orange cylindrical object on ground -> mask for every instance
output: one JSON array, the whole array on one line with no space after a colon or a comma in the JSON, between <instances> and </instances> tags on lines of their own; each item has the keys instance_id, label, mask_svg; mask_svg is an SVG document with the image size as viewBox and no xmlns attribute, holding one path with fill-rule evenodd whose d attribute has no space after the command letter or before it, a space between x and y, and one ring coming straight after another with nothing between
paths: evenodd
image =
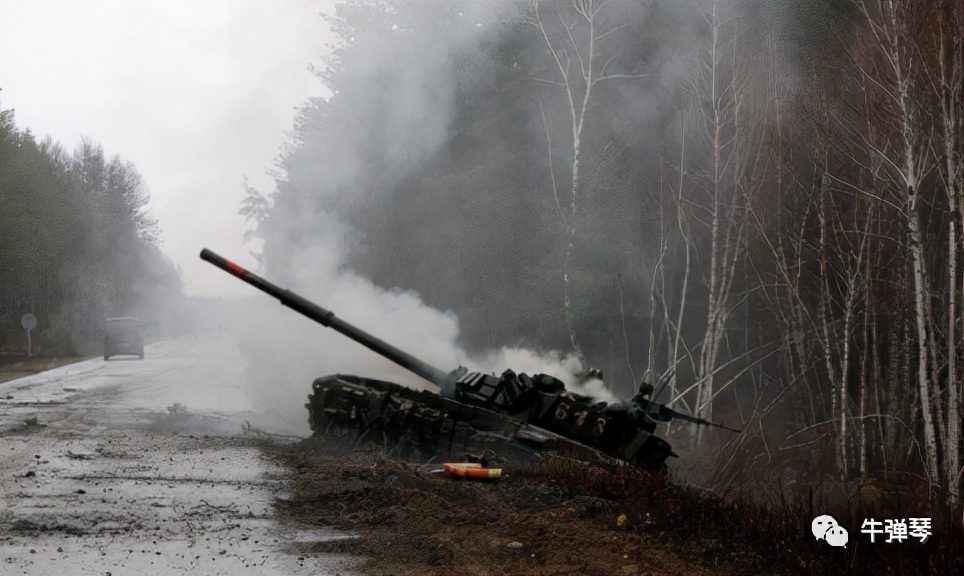
<instances>
[{"instance_id":1,"label":"orange cylindrical object on ground","mask_svg":"<svg viewBox=\"0 0 964 576\"><path fill-rule=\"evenodd\" d=\"M480 463L445 463L443 466L446 472L451 475L463 478L490 479L501 477L501 469L490 469L482 468Z\"/></svg>"}]
</instances>

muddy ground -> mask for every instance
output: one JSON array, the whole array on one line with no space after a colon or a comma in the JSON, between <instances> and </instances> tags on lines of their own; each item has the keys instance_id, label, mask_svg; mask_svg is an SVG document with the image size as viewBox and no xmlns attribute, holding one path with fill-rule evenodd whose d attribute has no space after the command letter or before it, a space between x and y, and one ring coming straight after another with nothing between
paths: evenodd
<instances>
[{"instance_id":1,"label":"muddy ground","mask_svg":"<svg viewBox=\"0 0 964 576\"><path fill-rule=\"evenodd\" d=\"M354 533L359 537L313 544L302 549L305 555L332 553L363 557L352 569L362 573L410 575L423 574L701 574L734 575L789 574L849 575L853 574L948 575L964 573L964 542L959 527L943 524L935 517L935 536L926 543L869 544L850 518L851 538L846 547L834 548L810 535L813 512L804 509L778 510L744 501L728 503L708 492L623 467L606 469L551 457L519 468L506 468L504 478L485 482L452 478L438 471L442 466L389 458L381 446L352 446L344 440L320 437L275 449L271 456L293 472L290 497L276 500L278 515L293 526L311 527L328 526Z\"/></svg>"},{"instance_id":2,"label":"muddy ground","mask_svg":"<svg viewBox=\"0 0 964 576\"><path fill-rule=\"evenodd\" d=\"M294 472L291 498L278 500L279 515L304 526L329 526L358 533L358 538L319 543L304 553L332 553L358 555L366 559L355 568L369 574L746 574L830 573L835 560L831 553L821 557L806 550L773 550L773 542L749 540L710 526L699 527L700 517L687 522L672 505L654 503L662 498L679 498L680 491L645 473L603 469L551 458L524 468L505 469L505 476L495 481L461 480L437 472L439 463L422 464L389 458L377 447L351 449L337 439L316 438L276 450L275 457ZM707 511L715 506L710 496L687 495Z\"/></svg>"}]
</instances>

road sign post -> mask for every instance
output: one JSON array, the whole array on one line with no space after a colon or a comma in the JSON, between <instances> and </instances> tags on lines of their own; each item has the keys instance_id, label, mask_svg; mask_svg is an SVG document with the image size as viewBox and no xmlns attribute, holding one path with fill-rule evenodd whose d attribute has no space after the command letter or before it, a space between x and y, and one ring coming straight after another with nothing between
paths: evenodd
<instances>
[{"instance_id":1,"label":"road sign post","mask_svg":"<svg viewBox=\"0 0 964 576\"><path fill-rule=\"evenodd\" d=\"M27 353L28 359L31 355L31 331L37 326L37 319L35 315L31 313L25 313L21 319L21 324L26 331L27 337Z\"/></svg>"}]
</instances>

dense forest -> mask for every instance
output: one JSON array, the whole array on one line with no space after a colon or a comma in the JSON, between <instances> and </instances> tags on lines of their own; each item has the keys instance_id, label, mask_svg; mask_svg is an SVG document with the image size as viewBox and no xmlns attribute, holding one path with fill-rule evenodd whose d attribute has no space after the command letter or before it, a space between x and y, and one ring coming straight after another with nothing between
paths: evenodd
<instances>
[{"instance_id":1,"label":"dense forest","mask_svg":"<svg viewBox=\"0 0 964 576\"><path fill-rule=\"evenodd\" d=\"M155 328L164 307L157 304L176 302L182 295L182 284L174 266L158 247L159 224L147 213L148 189L134 165L118 156L107 158L101 145L85 137L71 155L49 137L38 142L30 130L17 128L13 109L0 111L0 352L15 358L27 354L27 341L20 317L31 312L38 320L32 333L31 352L36 355L65 356L100 354L104 318L119 316L139 316Z\"/></svg>"},{"instance_id":2,"label":"dense forest","mask_svg":"<svg viewBox=\"0 0 964 576\"><path fill-rule=\"evenodd\" d=\"M317 72L333 95L307 102L278 161L277 187L267 194L250 188L241 209L253 222L265 271L280 280L293 283L319 244L342 243L347 265L386 289L415 290L426 303L459 316L461 346L477 351L511 344L570 353L604 370L610 388L625 399L643 378L658 384L659 401L743 428L735 437L695 432L689 440L717 455L713 480L719 488L736 485L750 476L804 472L841 481L856 478L903 479L953 508L960 505L964 316L961 312L964 179L964 2L890 1L773 2L720 0L608 1L565 2L349 2L327 19L342 40Z\"/></svg>"}]
</instances>

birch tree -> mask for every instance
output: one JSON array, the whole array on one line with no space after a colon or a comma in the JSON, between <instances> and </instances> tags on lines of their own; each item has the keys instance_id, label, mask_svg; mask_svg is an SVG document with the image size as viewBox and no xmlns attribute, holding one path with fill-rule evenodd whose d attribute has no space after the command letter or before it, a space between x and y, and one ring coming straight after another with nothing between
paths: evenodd
<instances>
[{"instance_id":1,"label":"birch tree","mask_svg":"<svg viewBox=\"0 0 964 576\"><path fill-rule=\"evenodd\" d=\"M931 485L948 487L957 481L947 464L940 466L939 436L946 440L950 420L960 419L956 414L945 423L937 381L939 372L934 319L930 300L931 280L926 257L922 227L923 182L928 173L935 167L931 127L928 122L927 88L919 74L920 46L916 44L910 26L914 9L921 4L904 0L888 0L878 3L856 1L868 29L862 47L865 53L855 55L857 70L875 87L880 99L877 121L891 130L883 147L874 143L873 150L886 166L892 182L889 195L881 195L880 200L892 203L899 211L905 231L914 305L915 351L915 374L924 444L924 469ZM943 445L960 445L956 439Z\"/></svg>"},{"instance_id":2,"label":"birch tree","mask_svg":"<svg viewBox=\"0 0 964 576\"><path fill-rule=\"evenodd\" d=\"M964 317L958 310L958 294L964 284L964 277L958 278L958 253L964 246L964 224L961 220L964 201L964 169L962 165L964 141L964 8L960 2L915 3L906 7L908 58L917 63L914 70L920 78L921 88L932 96L930 103L935 112L934 129L937 141L933 149L939 181L947 208L947 312L944 327L946 340L943 363L947 366L945 429L942 440L944 454L943 475L946 482L949 503L954 506L961 502L961 421L962 417L960 364L964 359L964 345L958 340L964 332Z\"/></svg>"},{"instance_id":3,"label":"birch tree","mask_svg":"<svg viewBox=\"0 0 964 576\"><path fill-rule=\"evenodd\" d=\"M707 307L704 336L701 343L696 374L698 380L696 412L707 419L712 418L712 400L715 394L714 379L729 320L736 304L733 292L739 264L744 256L748 218L747 208L748 186L762 156L749 153L755 136L752 121L745 114L743 107L748 105L740 69L743 64L740 60L736 22L725 13L724 3L719 0L709 0L698 5L697 9L708 31L708 39L701 49L696 63L697 71L693 89L698 112L695 116L700 128L699 135L708 153L706 168L695 172L691 209L692 217L706 227L709 238L708 261L703 264L705 286L707 291Z\"/></svg>"},{"instance_id":4,"label":"birch tree","mask_svg":"<svg viewBox=\"0 0 964 576\"><path fill-rule=\"evenodd\" d=\"M550 57L553 74L546 78L536 78L537 82L550 86L562 93L567 121L566 135L563 141L567 150L568 199L560 193L552 166L551 131L545 111L540 107L540 113L546 132L553 192L566 240L563 267L564 306L565 322L570 344L578 356L582 357L575 325L571 266L579 232L578 225L583 208L582 195L585 185L582 178L581 165L585 152L584 136L598 86L606 82L635 80L648 77L648 74L618 69L621 48L613 42L627 23L616 20L616 10L621 4L612 0L575 0L564 4L551 3L546 6L539 2L533 4L531 23L536 26Z\"/></svg>"},{"instance_id":5,"label":"birch tree","mask_svg":"<svg viewBox=\"0 0 964 576\"><path fill-rule=\"evenodd\" d=\"M851 458L848 449L850 438L848 423L850 412L849 384L851 367L855 360L855 326L860 315L866 315L866 311L860 309L866 294L865 286L869 281L867 264L870 248L871 228L875 219L874 207L862 199L855 199L851 205L841 207L837 189L829 184L830 175L825 173L822 180L820 220L821 270L823 288L820 313L822 342L826 367L832 388L831 417L836 426L836 464L841 481L848 477ZM835 262L828 266L828 256L836 255ZM862 386L859 391L859 402L863 400L864 390ZM863 418L858 423L863 431ZM842 323L835 318L842 314ZM863 416L863 404L858 415ZM834 300L836 304L837 311L832 308ZM861 459L863 469L866 463Z\"/></svg>"}]
</instances>

